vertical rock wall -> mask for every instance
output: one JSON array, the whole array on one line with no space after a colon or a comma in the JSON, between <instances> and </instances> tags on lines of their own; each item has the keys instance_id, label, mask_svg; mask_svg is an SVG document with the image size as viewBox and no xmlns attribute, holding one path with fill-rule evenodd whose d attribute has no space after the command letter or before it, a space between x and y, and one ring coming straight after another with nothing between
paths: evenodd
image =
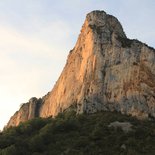
<instances>
[{"instance_id":1,"label":"vertical rock wall","mask_svg":"<svg viewBox=\"0 0 155 155\"><path fill-rule=\"evenodd\" d=\"M127 38L119 21L114 17L105 13L104 11L93 11L87 15L87 16L75 46L70 52L65 66L61 74L52 91L44 97L38 107L38 100L34 100L22 106L18 112L16 112L9 122L8 126L13 125L18 125L19 122L28 120L37 116L43 117L56 116L58 113L63 111L73 105L77 106L77 113L91 113L103 110L112 111L120 111L121 113L130 114L142 118L155 117L155 50L137 40L131 40ZM37 108L37 114L35 113Z\"/></svg>"}]
</instances>

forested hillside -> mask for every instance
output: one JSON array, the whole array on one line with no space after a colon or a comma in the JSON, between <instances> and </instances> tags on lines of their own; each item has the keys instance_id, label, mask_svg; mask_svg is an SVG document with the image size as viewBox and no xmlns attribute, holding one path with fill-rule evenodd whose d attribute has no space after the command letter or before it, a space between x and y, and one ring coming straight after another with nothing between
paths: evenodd
<instances>
[{"instance_id":1,"label":"forested hillside","mask_svg":"<svg viewBox=\"0 0 155 155\"><path fill-rule=\"evenodd\" d=\"M64 113L59 114L56 118L49 118L47 119L37 118L21 124L17 127L6 129L0 134L0 155L144 155L151 155L155 154L155 121L140 121L132 117L127 116L114 112L102 112L94 114L86 114L76 115L74 111L69 111ZM130 131L125 131L120 127L109 127L109 124L116 121L121 122L128 122L133 125Z\"/></svg>"}]
</instances>

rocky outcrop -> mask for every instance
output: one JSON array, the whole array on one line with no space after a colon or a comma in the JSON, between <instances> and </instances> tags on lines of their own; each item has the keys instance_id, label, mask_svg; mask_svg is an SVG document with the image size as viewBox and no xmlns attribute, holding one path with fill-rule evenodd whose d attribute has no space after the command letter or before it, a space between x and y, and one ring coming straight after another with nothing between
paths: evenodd
<instances>
[{"instance_id":1,"label":"rocky outcrop","mask_svg":"<svg viewBox=\"0 0 155 155\"><path fill-rule=\"evenodd\" d=\"M38 117L39 117L39 112L40 106L42 102L42 99L38 99L34 97L30 99L29 102L22 104L19 110L19 111L16 112L11 118L7 125L8 126L17 126L20 122L24 122L33 118Z\"/></svg>"},{"instance_id":2,"label":"rocky outcrop","mask_svg":"<svg viewBox=\"0 0 155 155\"><path fill-rule=\"evenodd\" d=\"M43 117L56 116L58 113L63 111L73 105L76 107L77 113L92 113L103 110L108 111L118 111L125 114L129 114L141 118L155 117L155 50L142 43L137 40L131 40L127 38L119 21L114 17L105 13L104 11L93 11L87 15L87 16L76 44L69 54L66 65L63 70L61 75L55 85L53 89L42 101L39 107L38 116ZM21 107L21 109L11 118L10 122L13 121L17 123L9 123L12 125L18 125L21 120L24 121L33 117L35 117L33 110L30 112L32 117L28 117L29 114L22 116L18 113L25 107ZM18 115L19 115L25 119L18 119ZM24 106L30 107L28 103Z\"/></svg>"},{"instance_id":3,"label":"rocky outcrop","mask_svg":"<svg viewBox=\"0 0 155 155\"><path fill-rule=\"evenodd\" d=\"M107 126L110 127L111 129L111 127L116 129L120 129L124 132L126 133L134 130L132 129L133 125L129 122L122 122L116 121L111 123Z\"/></svg>"}]
</instances>

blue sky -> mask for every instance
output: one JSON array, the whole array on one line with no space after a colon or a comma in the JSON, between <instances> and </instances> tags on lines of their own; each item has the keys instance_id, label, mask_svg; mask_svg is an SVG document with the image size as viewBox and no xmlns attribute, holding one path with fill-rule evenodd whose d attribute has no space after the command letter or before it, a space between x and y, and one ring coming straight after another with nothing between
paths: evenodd
<instances>
[{"instance_id":1,"label":"blue sky","mask_svg":"<svg viewBox=\"0 0 155 155\"><path fill-rule=\"evenodd\" d=\"M138 39L154 47L155 47L155 0L84 0L86 1L80 0L1 0L0 3L0 108L0 129L4 125L19 107L20 104L28 101L32 96L41 97L51 90L54 84L58 78L65 64L68 53L74 46L87 13L93 10L102 10L117 17L122 24L125 31L128 37Z\"/></svg>"}]
</instances>

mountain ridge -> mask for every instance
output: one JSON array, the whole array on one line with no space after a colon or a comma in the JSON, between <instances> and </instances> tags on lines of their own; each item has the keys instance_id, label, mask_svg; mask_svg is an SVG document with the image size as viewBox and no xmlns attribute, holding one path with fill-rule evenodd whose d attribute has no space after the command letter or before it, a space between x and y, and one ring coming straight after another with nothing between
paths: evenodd
<instances>
[{"instance_id":1,"label":"mountain ridge","mask_svg":"<svg viewBox=\"0 0 155 155\"><path fill-rule=\"evenodd\" d=\"M93 113L99 111L118 111L124 114L129 114L142 119L150 117L155 117L155 75L155 50L147 45L137 40L133 39L132 40L127 38L121 25L117 18L111 15L106 14L104 11L93 11L87 15L86 18L75 46L70 52L65 66L59 78L51 92L50 92L41 99L34 98L30 99L28 103L24 104L11 118L6 127L16 126L20 123L36 117L46 117L55 116L75 104L77 113Z\"/></svg>"}]
</instances>

